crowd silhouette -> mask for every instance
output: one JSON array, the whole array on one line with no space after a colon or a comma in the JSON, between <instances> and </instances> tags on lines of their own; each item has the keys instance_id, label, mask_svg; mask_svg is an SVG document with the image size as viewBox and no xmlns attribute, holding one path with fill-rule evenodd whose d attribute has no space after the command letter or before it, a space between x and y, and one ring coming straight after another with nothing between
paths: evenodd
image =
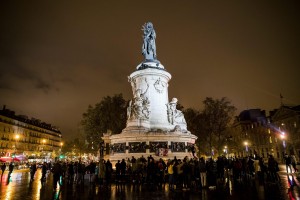
<instances>
[{"instance_id":1,"label":"crowd silhouette","mask_svg":"<svg viewBox=\"0 0 300 200\"><path fill-rule=\"evenodd\" d=\"M222 185L229 184L229 179L234 184L251 184L256 181L260 184L271 183L280 183L280 177L277 172L279 171L278 163L272 155L268 155L267 160L257 155L242 157L230 157L220 156L215 159L210 158L206 159L204 157L198 158L197 157L178 159L177 158L165 160L163 158L155 159L150 155L149 157L142 157L136 158L133 156L130 158L119 160L113 165L110 160L100 159L100 162L88 161L84 162L80 161L59 161L52 163L45 162L40 166L33 162L30 166L30 181L34 180L37 169L41 168L41 183L44 188L50 176L52 176L53 186L53 191L57 191L57 186L68 185L83 185L88 182L91 187L98 186L105 189L109 189L113 183L117 188L121 188L127 185L145 185L149 188L163 188L168 187L169 191L198 191L208 189L213 190ZM284 158L286 166L287 173L298 172L297 163L293 157L286 154ZM8 167L8 180L13 172L14 165L11 162ZM1 178L7 167L5 163L0 166L2 171Z\"/></svg>"}]
</instances>

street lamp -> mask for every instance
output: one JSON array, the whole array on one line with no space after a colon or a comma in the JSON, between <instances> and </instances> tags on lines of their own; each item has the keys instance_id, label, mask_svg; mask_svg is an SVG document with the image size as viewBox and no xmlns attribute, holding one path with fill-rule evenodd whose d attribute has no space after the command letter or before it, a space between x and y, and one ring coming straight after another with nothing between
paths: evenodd
<instances>
[{"instance_id":1,"label":"street lamp","mask_svg":"<svg viewBox=\"0 0 300 200\"><path fill-rule=\"evenodd\" d=\"M60 154L62 151L63 142L60 142Z\"/></svg>"},{"instance_id":2,"label":"street lamp","mask_svg":"<svg viewBox=\"0 0 300 200\"><path fill-rule=\"evenodd\" d=\"M225 157L228 157L228 151L227 146L224 146L223 153L224 151Z\"/></svg>"},{"instance_id":3,"label":"street lamp","mask_svg":"<svg viewBox=\"0 0 300 200\"><path fill-rule=\"evenodd\" d=\"M284 150L285 153L286 144L285 137L286 139L285 132L281 132L280 137L281 138Z\"/></svg>"},{"instance_id":4,"label":"street lamp","mask_svg":"<svg viewBox=\"0 0 300 200\"><path fill-rule=\"evenodd\" d=\"M18 141L20 137L19 133L18 135L17 133L15 136L15 143L14 154L14 158L16 155L17 147Z\"/></svg>"},{"instance_id":5,"label":"street lamp","mask_svg":"<svg viewBox=\"0 0 300 200\"><path fill-rule=\"evenodd\" d=\"M246 152L248 152L248 142L246 140L244 143Z\"/></svg>"},{"instance_id":6,"label":"street lamp","mask_svg":"<svg viewBox=\"0 0 300 200\"><path fill-rule=\"evenodd\" d=\"M46 159L46 157L44 155L44 149L46 141L44 138L42 141L43 146L42 147L42 154L44 158L45 161Z\"/></svg>"},{"instance_id":7,"label":"street lamp","mask_svg":"<svg viewBox=\"0 0 300 200\"><path fill-rule=\"evenodd\" d=\"M43 148L46 142L46 140L44 138L42 141L43 144Z\"/></svg>"}]
</instances>

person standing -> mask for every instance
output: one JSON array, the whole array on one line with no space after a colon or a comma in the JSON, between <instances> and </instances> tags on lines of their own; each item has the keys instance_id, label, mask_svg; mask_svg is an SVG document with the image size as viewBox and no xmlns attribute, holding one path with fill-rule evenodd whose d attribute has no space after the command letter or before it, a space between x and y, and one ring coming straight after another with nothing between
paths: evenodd
<instances>
[{"instance_id":1,"label":"person standing","mask_svg":"<svg viewBox=\"0 0 300 200\"><path fill-rule=\"evenodd\" d=\"M42 185L45 183L46 179L47 168L47 164L48 163L44 162L42 168L42 174L41 181Z\"/></svg>"},{"instance_id":2,"label":"person standing","mask_svg":"<svg viewBox=\"0 0 300 200\"><path fill-rule=\"evenodd\" d=\"M74 179L74 167L73 162L70 162L67 166L68 180L68 184L72 184Z\"/></svg>"},{"instance_id":3,"label":"person standing","mask_svg":"<svg viewBox=\"0 0 300 200\"><path fill-rule=\"evenodd\" d=\"M191 150L193 158L197 157L195 155L195 148L194 143L191 147Z\"/></svg>"},{"instance_id":4,"label":"person standing","mask_svg":"<svg viewBox=\"0 0 300 200\"><path fill-rule=\"evenodd\" d=\"M178 165L176 166L177 170L176 168L177 174L176 185L176 189L182 190L183 184L183 163L180 158L179 160L178 158Z\"/></svg>"},{"instance_id":5,"label":"person standing","mask_svg":"<svg viewBox=\"0 0 300 200\"><path fill-rule=\"evenodd\" d=\"M219 156L217 159L216 163L217 165L217 179L222 180L224 180L224 171L225 165L223 157Z\"/></svg>"},{"instance_id":6,"label":"person standing","mask_svg":"<svg viewBox=\"0 0 300 200\"><path fill-rule=\"evenodd\" d=\"M297 165L297 161L296 158L294 154L292 154L291 157L291 163L294 170L294 172L298 172L297 166L295 165Z\"/></svg>"},{"instance_id":7,"label":"person standing","mask_svg":"<svg viewBox=\"0 0 300 200\"><path fill-rule=\"evenodd\" d=\"M106 161L103 159L101 159L99 163L99 170L98 177L100 184L100 185L104 185L104 181L106 172Z\"/></svg>"},{"instance_id":8,"label":"person standing","mask_svg":"<svg viewBox=\"0 0 300 200\"><path fill-rule=\"evenodd\" d=\"M289 168L291 173L292 173L291 163L292 165L291 157L286 153L284 157L285 160L287 173L289 173Z\"/></svg>"},{"instance_id":9,"label":"person standing","mask_svg":"<svg viewBox=\"0 0 300 200\"><path fill-rule=\"evenodd\" d=\"M106 164L105 165L106 170L105 177L107 186L110 187L111 185L111 180L113 169L112 170L112 165L110 161L111 160L107 160Z\"/></svg>"},{"instance_id":10,"label":"person standing","mask_svg":"<svg viewBox=\"0 0 300 200\"><path fill-rule=\"evenodd\" d=\"M169 182L169 186L170 190L173 190L174 188L174 171L173 169L174 165L174 161L170 161L168 164L167 168L168 170Z\"/></svg>"},{"instance_id":11,"label":"person standing","mask_svg":"<svg viewBox=\"0 0 300 200\"><path fill-rule=\"evenodd\" d=\"M270 155L269 154L268 163L269 179L274 182L277 180L277 166L278 164L272 155Z\"/></svg>"},{"instance_id":12,"label":"person standing","mask_svg":"<svg viewBox=\"0 0 300 200\"><path fill-rule=\"evenodd\" d=\"M200 179L202 188L205 188L207 185L207 169L205 161L203 157L201 157L199 163Z\"/></svg>"},{"instance_id":13,"label":"person standing","mask_svg":"<svg viewBox=\"0 0 300 200\"><path fill-rule=\"evenodd\" d=\"M217 181L217 163L212 159L214 158L210 158L207 164L207 178L208 186L210 186L214 187L218 184L216 183Z\"/></svg>"},{"instance_id":14,"label":"person standing","mask_svg":"<svg viewBox=\"0 0 300 200\"><path fill-rule=\"evenodd\" d=\"M95 177L96 163L95 164L92 160L91 163L89 165L90 178L89 181L91 183L95 183Z\"/></svg>"},{"instance_id":15,"label":"person standing","mask_svg":"<svg viewBox=\"0 0 300 200\"><path fill-rule=\"evenodd\" d=\"M63 162L62 165L62 179L64 179L67 171L67 166L66 162Z\"/></svg>"},{"instance_id":16,"label":"person standing","mask_svg":"<svg viewBox=\"0 0 300 200\"><path fill-rule=\"evenodd\" d=\"M58 162L56 162L53 167L52 169L53 177L53 191L55 191L57 187L57 183L59 183L59 180L62 173L62 169L60 163Z\"/></svg>"},{"instance_id":17,"label":"person standing","mask_svg":"<svg viewBox=\"0 0 300 200\"><path fill-rule=\"evenodd\" d=\"M182 167L183 175L183 190L190 190L190 185L191 175L192 169L191 171L191 166L190 166L188 158L184 158Z\"/></svg>"},{"instance_id":18,"label":"person standing","mask_svg":"<svg viewBox=\"0 0 300 200\"><path fill-rule=\"evenodd\" d=\"M261 170L262 172L259 162L259 157L256 157L255 161L254 159L254 165L253 163L254 167L254 171L256 176L256 179L257 177L260 182L261 180L261 172L262 174Z\"/></svg>"},{"instance_id":19,"label":"person standing","mask_svg":"<svg viewBox=\"0 0 300 200\"><path fill-rule=\"evenodd\" d=\"M147 168L147 182L153 186L155 179L156 172L156 168L155 164L154 159L149 159L150 162L148 163Z\"/></svg>"},{"instance_id":20,"label":"person standing","mask_svg":"<svg viewBox=\"0 0 300 200\"><path fill-rule=\"evenodd\" d=\"M82 164L80 160L77 167L77 184L83 184L84 182L84 177L85 171L84 169L85 167L83 163ZM98 171L99 173L99 168Z\"/></svg>"},{"instance_id":21,"label":"person standing","mask_svg":"<svg viewBox=\"0 0 300 200\"><path fill-rule=\"evenodd\" d=\"M132 172L132 182L134 183L137 179L137 175L138 165L137 161L134 156L132 156L131 163L132 168L131 166Z\"/></svg>"},{"instance_id":22,"label":"person standing","mask_svg":"<svg viewBox=\"0 0 300 200\"><path fill-rule=\"evenodd\" d=\"M1 177L2 180L2 177L6 168L6 164L4 162L1 167L2 172Z\"/></svg>"},{"instance_id":23,"label":"person standing","mask_svg":"<svg viewBox=\"0 0 300 200\"><path fill-rule=\"evenodd\" d=\"M124 183L125 185L126 179L126 164L125 159L122 159L120 166L121 172L121 179L122 183Z\"/></svg>"},{"instance_id":24,"label":"person standing","mask_svg":"<svg viewBox=\"0 0 300 200\"><path fill-rule=\"evenodd\" d=\"M157 176L158 174L157 181L158 185L161 186L164 184L165 184L165 173L166 165L162 159L161 157L159 160L159 162L158 160L156 167L157 165Z\"/></svg>"},{"instance_id":25,"label":"person standing","mask_svg":"<svg viewBox=\"0 0 300 200\"><path fill-rule=\"evenodd\" d=\"M115 165L116 171L116 183L118 186L121 180L120 176L121 178L121 164L119 159Z\"/></svg>"},{"instance_id":26,"label":"person standing","mask_svg":"<svg viewBox=\"0 0 300 200\"><path fill-rule=\"evenodd\" d=\"M36 167L36 163L32 163L32 165L30 167L30 173L31 181L35 180L34 179L34 176L37 169Z\"/></svg>"},{"instance_id":27,"label":"person standing","mask_svg":"<svg viewBox=\"0 0 300 200\"><path fill-rule=\"evenodd\" d=\"M13 171L14 167L13 163L11 162L9 165L9 172L8 177L9 179Z\"/></svg>"}]
</instances>

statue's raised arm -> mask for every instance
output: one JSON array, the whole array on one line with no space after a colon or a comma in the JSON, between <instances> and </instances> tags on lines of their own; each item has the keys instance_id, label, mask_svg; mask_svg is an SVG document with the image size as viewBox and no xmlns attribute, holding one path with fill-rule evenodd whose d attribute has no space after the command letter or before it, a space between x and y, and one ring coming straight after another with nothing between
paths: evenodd
<instances>
[{"instance_id":1,"label":"statue's raised arm","mask_svg":"<svg viewBox=\"0 0 300 200\"><path fill-rule=\"evenodd\" d=\"M142 53L145 57L145 60L151 60L149 61L157 60L156 51L156 43L155 45L156 34L152 23L150 22L148 22L143 25L143 29L142 30L144 31L143 40Z\"/></svg>"}]
</instances>

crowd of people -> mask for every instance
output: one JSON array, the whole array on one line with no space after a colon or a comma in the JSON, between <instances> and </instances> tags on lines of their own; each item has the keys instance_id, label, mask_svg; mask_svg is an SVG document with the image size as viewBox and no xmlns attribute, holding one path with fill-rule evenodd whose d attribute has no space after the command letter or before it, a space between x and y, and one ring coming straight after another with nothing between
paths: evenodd
<instances>
[{"instance_id":1,"label":"crowd of people","mask_svg":"<svg viewBox=\"0 0 300 200\"><path fill-rule=\"evenodd\" d=\"M267 180L275 182L279 180L278 172L279 170L278 163L272 155L268 155L268 161L265 163L263 158L258 156L249 156L241 158L235 157L227 158L224 156L220 156L215 160L211 158L207 159L194 157L192 158L177 159L175 156L174 159L164 160L161 157L158 161L151 156L146 157L135 158L118 160L114 166L109 160L100 159L100 162L94 162L84 163L80 161L74 162L66 162L58 161L52 164L44 162L41 168L42 175L41 180L43 185L46 181L50 171L53 177L53 189L55 190L58 184L83 184L86 178L93 185L99 184L104 187L110 187L113 182L118 186L122 186L126 184L149 184L150 186L157 187L164 186L167 182L170 190L196 190L216 186L218 181L223 181L230 178L234 181L246 182L256 178L262 183ZM286 153L285 158L287 173L292 172L292 167L296 173L298 170L296 166L297 162L294 156L288 156ZM34 162L30 167L30 178L33 182L37 170L37 166ZM9 164L9 177L13 170L13 165ZM2 172L1 179L6 166L4 163L1 167Z\"/></svg>"}]
</instances>

